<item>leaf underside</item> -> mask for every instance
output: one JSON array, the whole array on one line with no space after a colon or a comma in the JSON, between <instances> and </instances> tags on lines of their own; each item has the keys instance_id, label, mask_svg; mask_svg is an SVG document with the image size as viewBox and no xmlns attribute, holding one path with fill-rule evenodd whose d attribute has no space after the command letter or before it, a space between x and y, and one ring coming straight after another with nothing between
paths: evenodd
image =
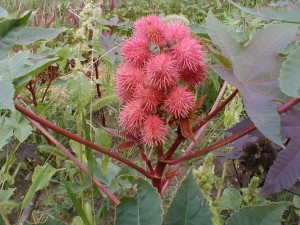
<instances>
[{"instance_id":1,"label":"leaf underside","mask_svg":"<svg viewBox=\"0 0 300 225\"><path fill-rule=\"evenodd\" d=\"M161 225L162 221L163 212L162 207L162 201L157 191L148 181L139 178L137 186L137 193L135 197L125 197L127 196L121 198L121 204L116 207L116 220L115 225Z\"/></svg>"},{"instance_id":2,"label":"leaf underside","mask_svg":"<svg viewBox=\"0 0 300 225\"><path fill-rule=\"evenodd\" d=\"M243 97L246 111L249 116L259 130L268 138L278 145L283 146L280 135L280 117L277 112L276 101L285 101L290 98L280 91L278 79L281 66L283 60L276 57L276 53L293 39L298 29L298 25L292 24L274 24L270 25L256 33L250 43L247 47L242 47L234 40L225 26L210 13L207 19L207 26L208 32L211 38L220 48L223 54L231 60L233 65L232 71L217 65L211 67L215 72L221 76L224 80L237 87Z\"/></svg>"},{"instance_id":3,"label":"leaf underside","mask_svg":"<svg viewBox=\"0 0 300 225\"><path fill-rule=\"evenodd\" d=\"M198 224L205 225L212 225L212 220L211 222L212 215L209 207L204 196L196 182L192 171L190 171L187 177L182 183L178 189L174 198L173 199L166 215L166 221L167 225L183 225L181 224L190 225Z\"/></svg>"},{"instance_id":4,"label":"leaf underside","mask_svg":"<svg viewBox=\"0 0 300 225\"><path fill-rule=\"evenodd\" d=\"M264 205L257 205L246 207L244 207L238 211L234 214L232 216L228 221L228 225L280 225L281 223L281 218L285 209L291 204L288 202L274 202Z\"/></svg>"},{"instance_id":5,"label":"leaf underside","mask_svg":"<svg viewBox=\"0 0 300 225\"><path fill-rule=\"evenodd\" d=\"M282 128L281 133L283 138L288 139L289 137L289 141L286 147L278 153L278 155L275 161L271 167L268 173L264 184L261 190L261 194L265 195L280 191L281 190L286 188L290 188L297 180L300 176L300 169L299 165L300 161L300 115L300 110L294 109L290 109L287 113L282 115L281 118Z\"/></svg>"}]
</instances>

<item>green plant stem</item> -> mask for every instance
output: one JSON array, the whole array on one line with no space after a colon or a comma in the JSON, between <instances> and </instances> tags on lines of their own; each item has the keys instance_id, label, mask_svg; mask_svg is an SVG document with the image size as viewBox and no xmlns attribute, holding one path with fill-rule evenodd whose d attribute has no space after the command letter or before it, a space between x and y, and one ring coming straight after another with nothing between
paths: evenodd
<instances>
[{"instance_id":1,"label":"green plant stem","mask_svg":"<svg viewBox=\"0 0 300 225\"><path fill-rule=\"evenodd\" d=\"M199 150L195 152L188 155L177 158L176 159L166 160L165 163L170 164L175 164L185 160L188 160L207 153L230 143L242 137L247 134L256 129L256 127L253 123L246 128L212 145L208 147ZM291 98L288 102L280 106L279 106L277 110L279 114L281 114L285 112L292 107L300 102L300 99L295 98Z\"/></svg>"},{"instance_id":2,"label":"green plant stem","mask_svg":"<svg viewBox=\"0 0 300 225\"><path fill-rule=\"evenodd\" d=\"M5 223L5 225L11 225L3 210L4 209L0 208L0 213Z\"/></svg>"},{"instance_id":3,"label":"green plant stem","mask_svg":"<svg viewBox=\"0 0 300 225\"><path fill-rule=\"evenodd\" d=\"M136 170L148 178L153 179L159 179L158 177L152 174L148 171L140 167L134 163L128 160L113 152L103 148L76 135L68 131L67 131L60 127L55 125L24 108L22 106L15 102L15 106L17 110L27 117L39 123L44 126L57 132L63 135L80 143L90 147L102 153L122 162Z\"/></svg>"},{"instance_id":4,"label":"green plant stem","mask_svg":"<svg viewBox=\"0 0 300 225\"><path fill-rule=\"evenodd\" d=\"M82 135L82 120L81 122L82 114L82 108L78 105L76 116L77 117L76 122L77 131L77 135L81 137ZM83 160L83 153L84 149L82 148L85 146L79 145L79 160L82 164ZM80 170L79 173L80 181L80 185L83 186L84 186L85 181L84 174L82 170ZM84 191L81 197L81 202L82 208L84 208L85 198L85 193ZM91 173L90 176L92 175Z\"/></svg>"},{"instance_id":5,"label":"green plant stem","mask_svg":"<svg viewBox=\"0 0 300 225\"><path fill-rule=\"evenodd\" d=\"M221 179L222 179L222 183L218 189L217 193L216 200L219 200L221 196L221 194L223 187L224 181L225 179L228 166L228 161L225 161L223 165L223 169Z\"/></svg>"},{"instance_id":6,"label":"green plant stem","mask_svg":"<svg viewBox=\"0 0 300 225\"><path fill-rule=\"evenodd\" d=\"M120 202L104 185L98 181L96 177L89 174L88 170L76 157L72 155L68 149L66 148L56 139L44 128L37 122L30 118L26 116L25 116L31 123L34 126L39 130L41 131L41 133L49 139L50 139L52 143L56 145L57 147L61 149L64 154L86 175L92 179L92 180L99 188L101 190L109 197L112 202L116 205L120 204Z\"/></svg>"}]
</instances>

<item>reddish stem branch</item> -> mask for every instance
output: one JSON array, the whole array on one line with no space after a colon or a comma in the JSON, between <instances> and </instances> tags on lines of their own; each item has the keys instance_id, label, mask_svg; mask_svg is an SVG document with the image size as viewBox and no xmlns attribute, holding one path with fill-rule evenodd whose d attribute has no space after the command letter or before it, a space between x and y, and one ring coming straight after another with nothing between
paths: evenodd
<instances>
[{"instance_id":1,"label":"reddish stem branch","mask_svg":"<svg viewBox=\"0 0 300 225\"><path fill-rule=\"evenodd\" d=\"M150 171L150 173L155 174L155 172L152 166L151 161L145 153L142 145L139 145L139 151L142 159L144 160Z\"/></svg>"},{"instance_id":2,"label":"reddish stem branch","mask_svg":"<svg viewBox=\"0 0 300 225\"><path fill-rule=\"evenodd\" d=\"M197 151L188 155L174 159L164 161L166 162L164 163L171 164L175 164L185 160L188 160L207 153L218 148L228 144L242 137L247 134L256 129L255 125L251 124L246 128L236 133L231 136L224 139L206 148ZM279 107L278 108L277 110L279 114L281 114L285 112L292 107L300 102L300 99L294 98L292 98L287 102Z\"/></svg>"},{"instance_id":3,"label":"reddish stem branch","mask_svg":"<svg viewBox=\"0 0 300 225\"><path fill-rule=\"evenodd\" d=\"M234 98L239 91L237 90L239 89L235 89L235 91L225 100L214 110L207 116L203 119L200 122L200 123L193 128L193 132L196 132L198 130L204 125L208 122L218 113Z\"/></svg>"},{"instance_id":4,"label":"reddish stem branch","mask_svg":"<svg viewBox=\"0 0 300 225\"><path fill-rule=\"evenodd\" d=\"M192 153L175 159L167 160L166 159L165 163L170 164L175 164L185 160L191 159L196 157L207 153L211 151L221 147L230 143L247 134L256 129L255 125L254 124L250 125L250 126L235 134L216 143L210 146L197 151Z\"/></svg>"},{"instance_id":5,"label":"reddish stem branch","mask_svg":"<svg viewBox=\"0 0 300 225\"><path fill-rule=\"evenodd\" d=\"M27 88L31 94L32 96L32 103L33 103L36 108L37 106L37 101L36 96L35 83L32 82L34 81L30 81L27 86Z\"/></svg>"},{"instance_id":6,"label":"reddish stem branch","mask_svg":"<svg viewBox=\"0 0 300 225\"><path fill-rule=\"evenodd\" d=\"M182 135L179 125L178 127L177 130L177 134L178 136L177 137L171 146L162 159L167 159L171 158L173 154L174 154L179 145L185 140L187 139Z\"/></svg>"},{"instance_id":7,"label":"reddish stem branch","mask_svg":"<svg viewBox=\"0 0 300 225\"><path fill-rule=\"evenodd\" d=\"M238 92L237 88L219 107L218 105L222 98L226 89L227 83L225 82L219 95L214 105L210 114L200 121L200 123L194 127L193 132L195 132L201 128L206 124L219 112L227 105L229 101L231 101L234 96L238 93ZM170 159L175 152L178 147L182 142L186 140L186 138L182 136L180 128L178 128L178 135L176 139L165 155L163 155L159 158L156 169L156 175L160 177L162 177L162 175L166 167L166 165L165 161ZM155 181L154 180L153 185L158 188L159 193L163 194L163 193L165 189L168 185L170 181L171 178L164 180L164 182L163 183L161 179L159 184L159 181ZM201 135L197 134L198 138L199 139ZM192 151L191 150L190 146L188 151ZM190 152L186 152L187 155Z\"/></svg>"},{"instance_id":8,"label":"reddish stem branch","mask_svg":"<svg viewBox=\"0 0 300 225\"><path fill-rule=\"evenodd\" d=\"M227 99L222 102L219 106L203 119L199 122L199 124L195 126L192 130L195 132L201 128L201 127L207 123L218 113L235 97L238 92L237 88ZM168 151L165 155L165 159L168 159L173 155L177 148L186 138L181 135L181 133L179 133L177 138Z\"/></svg>"},{"instance_id":9,"label":"reddish stem branch","mask_svg":"<svg viewBox=\"0 0 300 225\"><path fill-rule=\"evenodd\" d=\"M225 81L219 93L217 98L214 103L211 110L210 109L210 114L216 110L217 110L222 99L224 95L228 84L227 83ZM203 121L207 121L207 123L203 124L201 127L197 132L195 136L195 139L198 143L198 141L203 135L208 125L209 120L204 119ZM167 177L163 182L162 186L162 190L161 193L163 194L166 189L169 185L173 177L171 176L172 177ZM183 155L188 155L194 148L196 144L192 142L185 151ZM177 173L180 168L182 163L178 163L172 168L170 173L172 174ZM229 100L225 100L225 102L229 103ZM228 98L232 99L231 96Z\"/></svg>"},{"instance_id":10,"label":"reddish stem branch","mask_svg":"<svg viewBox=\"0 0 300 225\"><path fill-rule=\"evenodd\" d=\"M45 90L43 94L41 102L43 103L47 93L53 80L56 78L56 69L55 69L52 67L50 67L47 71L47 75L49 75L49 70L51 70L50 72L50 76L47 76L50 78L48 78L49 80Z\"/></svg>"},{"instance_id":11,"label":"reddish stem branch","mask_svg":"<svg viewBox=\"0 0 300 225\"><path fill-rule=\"evenodd\" d=\"M40 124L33 120L27 117L26 117L31 123L34 126L48 139L52 141L51 142L61 149L61 150L82 172L86 175L91 178L94 183L98 186L100 190L102 190L115 205L119 205L121 203L120 202L104 185L98 181L96 177L90 175L87 168L74 156L70 153L70 151L66 148L56 139L48 132L47 132L45 128L43 128Z\"/></svg>"},{"instance_id":12,"label":"reddish stem branch","mask_svg":"<svg viewBox=\"0 0 300 225\"><path fill-rule=\"evenodd\" d=\"M151 179L157 179L159 178L155 176L150 173L146 170L138 166L132 162L126 159L115 153L101 147L80 137L53 124L46 120L27 110L17 103L15 101L15 106L17 110L27 117L28 117L44 126L49 128L65 136L78 142L94 149L102 153L120 161L138 171L145 176Z\"/></svg>"}]
</instances>

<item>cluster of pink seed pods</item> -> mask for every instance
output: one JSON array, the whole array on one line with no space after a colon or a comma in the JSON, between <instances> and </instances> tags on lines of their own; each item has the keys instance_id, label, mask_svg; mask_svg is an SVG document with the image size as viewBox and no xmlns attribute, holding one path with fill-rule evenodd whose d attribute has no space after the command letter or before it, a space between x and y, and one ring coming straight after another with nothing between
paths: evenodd
<instances>
[{"instance_id":1,"label":"cluster of pink seed pods","mask_svg":"<svg viewBox=\"0 0 300 225\"><path fill-rule=\"evenodd\" d=\"M178 22L172 22L166 23L158 17L153 15L143 17L134 23L134 33L132 37L123 43L121 47L121 54L125 62L117 69L116 80L116 92L123 106L120 116L120 124L125 131L139 139L143 143L147 145L161 145L166 139L168 134L168 130L166 126L166 118L172 116L178 120L188 117L194 106L194 93L190 91L193 87L204 82L207 72L207 66L204 60L205 55L196 39L192 37L189 29L184 23Z\"/></svg>"}]
</instances>

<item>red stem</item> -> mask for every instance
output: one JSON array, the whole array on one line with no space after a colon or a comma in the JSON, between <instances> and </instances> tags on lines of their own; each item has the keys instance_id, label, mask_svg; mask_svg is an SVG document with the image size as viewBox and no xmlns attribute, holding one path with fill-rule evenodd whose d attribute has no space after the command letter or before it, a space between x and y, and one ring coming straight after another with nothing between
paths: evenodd
<instances>
[{"instance_id":1,"label":"red stem","mask_svg":"<svg viewBox=\"0 0 300 225\"><path fill-rule=\"evenodd\" d=\"M159 178L155 176L150 173L146 170L138 166L132 162L126 159L115 153L103 148L76 135L57 126L42 118L22 107L22 106L15 102L15 105L16 109L24 115L36 121L42 125L51 129L65 136L78 142L94 149L102 153L120 161L133 168L141 173L145 176L151 179L157 179Z\"/></svg>"},{"instance_id":2,"label":"red stem","mask_svg":"<svg viewBox=\"0 0 300 225\"><path fill-rule=\"evenodd\" d=\"M48 75L49 74L49 70L51 70L49 78L49 81L45 90L43 94L41 102L43 103L46 95L52 82L56 76L54 76L54 74L56 75L56 69L55 69L52 67L50 67L47 71Z\"/></svg>"},{"instance_id":3,"label":"red stem","mask_svg":"<svg viewBox=\"0 0 300 225\"><path fill-rule=\"evenodd\" d=\"M74 156L70 153L70 151L66 148L56 139L48 132L47 132L45 128L43 128L40 124L33 120L25 116L25 118L29 120L32 124L34 126L48 139L55 145L60 148L65 155L86 175L91 178L94 183L99 187L99 189L103 191L113 203L113 204L118 205L120 204L120 202L104 185L98 181L96 177L90 175L87 168Z\"/></svg>"},{"instance_id":4,"label":"red stem","mask_svg":"<svg viewBox=\"0 0 300 225\"><path fill-rule=\"evenodd\" d=\"M140 152L139 150L142 159L144 160L150 171L150 173L155 174L155 172L152 166L151 161L147 156L145 153L142 145L139 145L139 148Z\"/></svg>"},{"instance_id":5,"label":"red stem","mask_svg":"<svg viewBox=\"0 0 300 225\"><path fill-rule=\"evenodd\" d=\"M36 108L37 106L37 101L36 97L35 82L34 84L32 80L28 83L27 88L31 94L32 96L32 102Z\"/></svg>"},{"instance_id":6,"label":"red stem","mask_svg":"<svg viewBox=\"0 0 300 225\"><path fill-rule=\"evenodd\" d=\"M218 113L234 98L239 91L237 90L239 89L235 89L235 91L225 100L213 111L207 116L203 119L200 122L200 123L193 128L193 132L196 132L198 130L204 125L208 122Z\"/></svg>"},{"instance_id":7,"label":"red stem","mask_svg":"<svg viewBox=\"0 0 300 225\"><path fill-rule=\"evenodd\" d=\"M185 160L188 160L207 153L211 151L221 147L232 142L256 129L255 125L251 124L246 128L236 133L231 136L224 139L206 148L202 149L188 155L174 159L169 160L165 160L165 163L170 164L175 164ZM278 108L277 110L279 114L281 114L285 112L292 107L300 102L300 99L294 98L292 98L287 102L279 107Z\"/></svg>"}]
</instances>

